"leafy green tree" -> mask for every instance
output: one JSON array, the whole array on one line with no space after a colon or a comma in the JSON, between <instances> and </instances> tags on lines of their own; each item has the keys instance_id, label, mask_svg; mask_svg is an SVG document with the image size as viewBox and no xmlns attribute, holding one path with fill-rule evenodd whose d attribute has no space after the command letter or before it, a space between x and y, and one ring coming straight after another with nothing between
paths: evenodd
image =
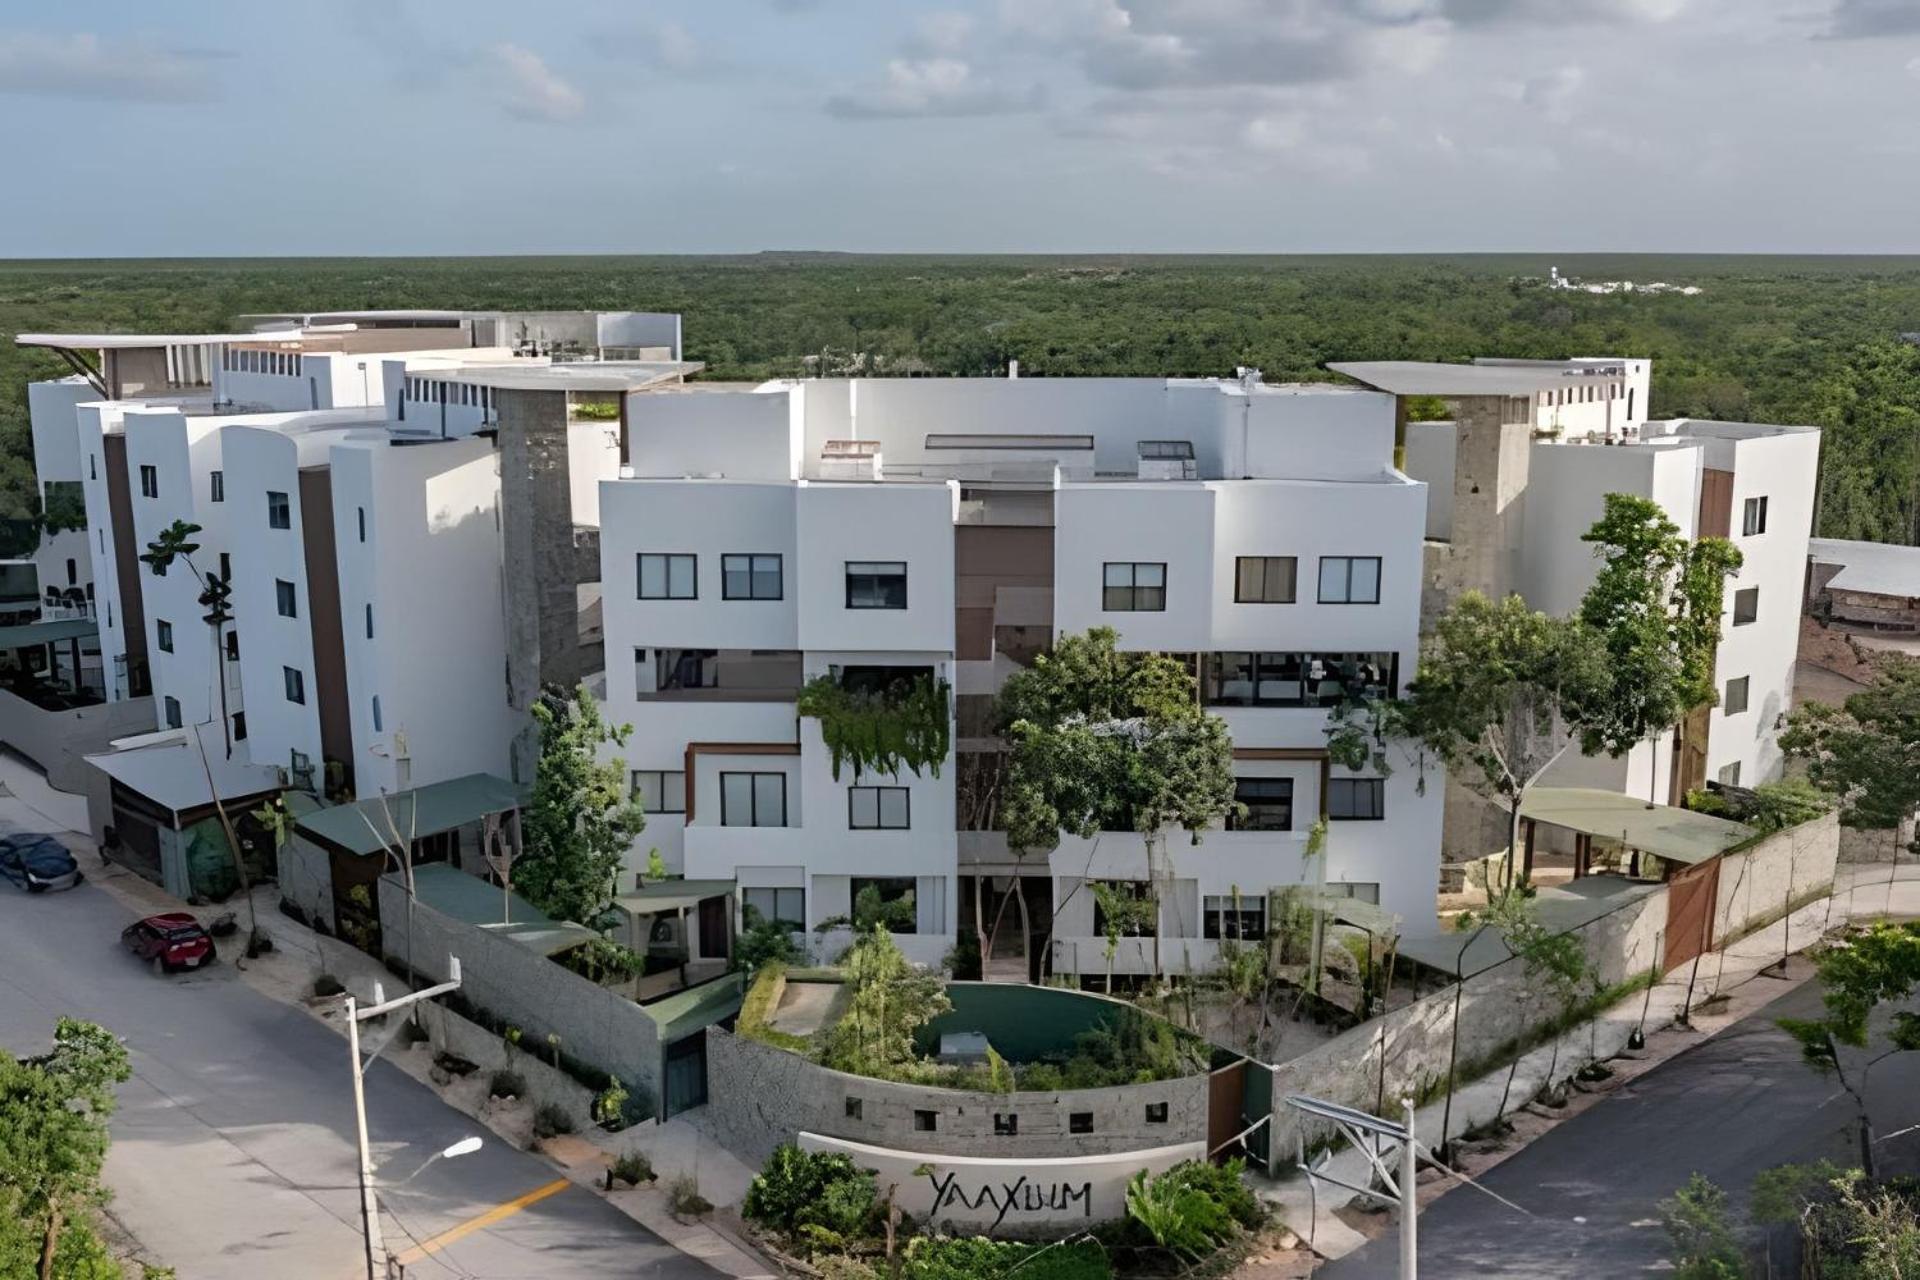
<instances>
[{"instance_id":1,"label":"leafy green tree","mask_svg":"<svg viewBox=\"0 0 1920 1280\"><path fill-rule=\"evenodd\" d=\"M1696 1171L1685 1185L1660 1204L1661 1220L1673 1244L1673 1274L1680 1280L1741 1280L1745 1273L1743 1256L1731 1226L1727 1198L1723 1190Z\"/></svg>"},{"instance_id":2,"label":"leafy green tree","mask_svg":"<svg viewBox=\"0 0 1920 1280\"><path fill-rule=\"evenodd\" d=\"M617 758L602 761L598 755L603 744L625 745L632 727L608 725L596 701L583 685L569 697L550 689L533 706L540 746L531 801L523 816L524 850L514 863L515 886L536 906L551 917L596 927L611 907L622 858L645 826L645 812L629 792L625 762Z\"/></svg>"},{"instance_id":3,"label":"leafy green tree","mask_svg":"<svg viewBox=\"0 0 1920 1280\"><path fill-rule=\"evenodd\" d=\"M883 1079L896 1070L918 1060L913 1035L922 1026L952 1007L938 976L910 964L885 928L878 925L857 939L842 962L850 995L843 1015L827 1034L822 1060L827 1067Z\"/></svg>"},{"instance_id":4,"label":"leafy green tree","mask_svg":"<svg viewBox=\"0 0 1920 1280\"><path fill-rule=\"evenodd\" d=\"M1561 1022L1579 1001L1588 972L1587 953L1578 933L1550 930L1539 918L1536 899L1525 893L1511 892L1494 897L1482 913L1463 913L1457 927L1467 928L1482 922L1496 929L1509 954L1520 961L1527 984L1548 994L1561 1013ZM1505 1116L1517 1069L1526 1051L1517 1048L1504 1084L1497 1117ZM1546 1085L1550 1091L1555 1087L1560 1035L1555 1034Z\"/></svg>"},{"instance_id":5,"label":"leafy green tree","mask_svg":"<svg viewBox=\"0 0 1920 1280\"><path fill-rule=\"evenodd\" d=\"M1560 619L1532 610L1516 595L1496 603L1473 591L1461 596L1436 625L1403 709L1407 729L1453 769L1465 786L1508 811L1507 885L1514 883L1521 805L1526 792L1575 742L1581 731L1603 714L1609 685L1605 651L1595 630L1577 619Z\"/></svg>"},{"instance_id":6,"label":"leafy green tree","mask_svg":"<svg viewBox=\"0 0 1920 1280\"><path fill-rule=\"evenodd\" d=\"M1808 702L1789 713L1787 730L1779 738L1783 751L1806 762L1808 779L1839 802L1842 822L1851 827L1895 831L1920 805L1920 661L1902 654L1888 654L1879 659L1872 684L1849 697L1842 707Z\"/></svg>"}]
</instances>

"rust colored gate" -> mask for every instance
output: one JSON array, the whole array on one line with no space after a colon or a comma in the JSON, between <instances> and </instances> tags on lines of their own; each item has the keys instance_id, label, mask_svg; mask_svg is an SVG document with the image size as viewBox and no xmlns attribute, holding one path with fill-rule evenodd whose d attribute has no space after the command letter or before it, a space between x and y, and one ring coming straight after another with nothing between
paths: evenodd
<instances>
[{"instance_id":1,"label":"rust colored gate","mask_svg":"<svg viewBox=\"0 0 1920 1280\"><path fill-rule=\"evenodd\" d=\"M1208 1151L1223 1156L1234 1153L1221 1150L1246 1128L1245 1100L1248 1063L1244 1058L1230 1065L1214 1070L1209 1077L1208 1112Z\"/></svg>"},{"instance_id":2,"label":"rust colored gate","mask_svg":"<svg viewBox=\"0 0 1920 1280\"><path fill-rule=\"evenodd\" d=\"M1677 872L1667 882L1667 920L1664 944L1663 972L1668 972L1690 961L1711 947L1713 940L1713 926L1718 890L1720 859L1715 859Z\"/></svg>"}]
</instances>

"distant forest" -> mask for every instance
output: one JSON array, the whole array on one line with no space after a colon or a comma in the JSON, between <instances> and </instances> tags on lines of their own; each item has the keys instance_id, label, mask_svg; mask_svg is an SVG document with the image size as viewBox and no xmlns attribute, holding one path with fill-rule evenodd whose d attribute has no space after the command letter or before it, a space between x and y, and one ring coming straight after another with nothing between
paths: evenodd
<instances>
[{"instance_id":1,"label":"distant forest","mask_svg":"<svg viewBox=\"0 0 1920 1280\"><path fill-rule=\"evenodd\" d=\"M1825 429L1817 532L1828 536L1914 543L1920 521L1920 349L1899 337L1920 330L1920 258L1646 256L938 257L773 253L748 256L0 262L0 520L36 513L25 382L62 375L57 359L13 347L12 334L33 331L226 331L243 312L390 307L667 310L684 313L687 357L706 362L705 377L737 380L801 374L996 375L1016 358L1024 375L1224 375L1243 364L1261 367L1270 381L1328 378L1327 360L1612 355L1654 359L1653 415L1814 424ZM1544 286L1549 265L1580 279L1699 285L1702 295L1564 292Z\"/></svg>"}]
</instances>

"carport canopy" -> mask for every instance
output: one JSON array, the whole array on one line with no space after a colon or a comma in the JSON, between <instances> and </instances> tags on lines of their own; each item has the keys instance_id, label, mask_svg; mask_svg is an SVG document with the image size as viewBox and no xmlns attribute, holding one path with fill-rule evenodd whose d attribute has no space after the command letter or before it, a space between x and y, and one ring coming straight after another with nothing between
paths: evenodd
<instances>
[{"instance_id":1,"label":"carport canopy","mask_svg":"<svg viewBox=\"0 0 1920 1280\"><path fill-rule=\"evenodd\" d=\"M736 882L732 880L700 880L670 879L655 882L616 899L614 904L632 915L644 915L695 909L704 900L715 896L732 895Z\"/></svg>"},{"instance_id":2,"label":"carport canopy","mask_svg":"<svg viewBox=\"0 0 1920 1280\"><path fill-rule=\"evenodd\" d=\"M327 847L362 856L377 854L389 846L396 829L401 838L421 839L485 820L490 815L520 809L527 796L524 788L493 775L476 773L391 795L318 810L297 819L295 831Z\"/></svg>"},{"instance_id":3,"label":"carport canopy","mask_svg":"<svg viewBox=\"0 0 1920 1280\"><path fill-rule=\"evenodd\" d=\"M1711 860L1756 834L1751 827L1719 817L1664 805L1655 805L1620 793L1594 788L1536 787L1525 793L1520 810L1522 820L1551 825L1593 837L1622 842L1625 847L1690 867Z\"/></svg>"}]
</instances>

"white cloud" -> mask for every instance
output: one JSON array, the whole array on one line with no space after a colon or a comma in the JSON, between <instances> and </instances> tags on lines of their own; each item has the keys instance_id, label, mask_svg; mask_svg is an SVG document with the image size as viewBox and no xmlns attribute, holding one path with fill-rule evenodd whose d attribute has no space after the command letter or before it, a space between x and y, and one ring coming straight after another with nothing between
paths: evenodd
<instances>
[{"instance_id":1,"label":"white cloud","mask_svg":"<svg viewBox=\"0 0 1920 1280\"><path fill-rule=\"evenodd\" d=\"M1920 34L1920 4L1912 0L1833 0L1824 36L1837 39L1897 36Z\"/></svg>"},{"instance_id":2,"label":"white cloud","mask_svg":"<svg viewBox=\"0 0 1920 1280\"><path fill-rule=\"evenodd\" d=\"M970 62L954 57L929 58L896 58L888 61L884 84L873 89L830 97L825 107L830 114L848 118L869 118L995 115L1037 109L1045 98L1038 84L1023 92L1013 91L976 74Z\"/></svg>"},{"instance_id":3,"label":"white cloud","mask_svg":"<svg viewBox=\"0 0 1920 1280\"><path fill-rule=\"evenodd\" d=\"M188 103L212 100L218 87L209 74L209 62L221 55L205 52L159 49L136 43L104 42L96 34L47 35L24 32L0 32L0 92L160 103Z\"/></svg>"},{"instance_id":4,"label":"white cloud","mask_svg":"<svg viewBox=\"0 0 1920 1280\"><path fill-rule=\"evenodd\" d=\"M502 78L500 87L507 93L501 105L508 113L522 119L558 123L578 118L585 111L586 99L579 90L549 68L543 59L531 51L510 42L494 45L492 52L495 68Z\"/></svg>"},{"instance_id":5,"label":"white cloud","mask_svg":"<svg viewBox=\"0 0 1920 1280\"><path fill-rule=\"evenodd\" d=\"M1522 104L1537 111L1552 123L1564 123L1569 119L1572 101L1583 87L1586 77L1584 70L1577 66L1565 66L1527 80L1520 86L1519 97Z\"/></svg>"},{"instance_id":6,"label":"white cloud","mask_svg":"<svg viewBox=\"0 0 1920 1280\"><path fill-rule=\"evenodd\" d=\"M907 49L918 56L931 57L954 55L966 47L974 32L975 20L969 13L947 10L924 15L918 22L905 45Z\"/></svg>"},{"instance_id":7,"label":"white cloud","mask_svg":"<svg viewBox=\"0 0 1920 1280\"><path fill-rule=\"evenodd\" d=\"M677 71L693 70L701 60L701 50L695 38L680 23L669 20L662 24L655 36L654 55L658 64L664 68Z\"/></svg>"},{"instance_id":8,"label":"white cloud","mask_svg":"<svg viewBox=\"0 0 1920 1280\"><path fill-rule=\"evenodd\" d=\"M1911 78L1920 79L1920 57L1916 57L1906 62L1905 67L1906 72Z\"/></svg>"}]
</instances>

